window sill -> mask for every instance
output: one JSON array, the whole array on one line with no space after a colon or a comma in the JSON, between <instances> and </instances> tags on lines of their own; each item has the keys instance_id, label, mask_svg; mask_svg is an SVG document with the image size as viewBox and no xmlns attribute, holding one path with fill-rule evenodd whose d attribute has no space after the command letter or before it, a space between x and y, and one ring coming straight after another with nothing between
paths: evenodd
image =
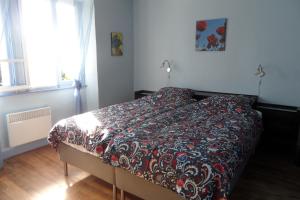
<instances>
[{"instance_id":1,"label":"window sill","mask_svg":"<svg viewBox=\"0 0 300 200\"><path fill-rule=\"evenodd\" d=\"M62 90L73 89L76 87L72 86L68 85L69 86L61 86L47 87L35 88L22 90L6 92L0 92L0 98L3 97L13 96L18 95L29 94L40 93L56 91ZM82 88L83 89L87 87L85 84Z\"/></svg>"}]
</instances>

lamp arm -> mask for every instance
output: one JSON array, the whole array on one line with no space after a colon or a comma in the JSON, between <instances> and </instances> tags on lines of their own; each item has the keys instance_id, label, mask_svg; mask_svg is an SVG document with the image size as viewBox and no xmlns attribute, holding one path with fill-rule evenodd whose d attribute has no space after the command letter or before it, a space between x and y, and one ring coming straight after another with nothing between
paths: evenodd
<instances>
[{"instance_id":1,"label":"lamp arm","mask_svg":"<svg viewBox=\"0 0 300 200\"><path fill-rule=\"evenodd\" d=\"M168 63L168 67L171 68L171 65L169 61L168 60L164 60L160 68L164 68L166 63L167 65Z\"/></svg>"}]
</instances>

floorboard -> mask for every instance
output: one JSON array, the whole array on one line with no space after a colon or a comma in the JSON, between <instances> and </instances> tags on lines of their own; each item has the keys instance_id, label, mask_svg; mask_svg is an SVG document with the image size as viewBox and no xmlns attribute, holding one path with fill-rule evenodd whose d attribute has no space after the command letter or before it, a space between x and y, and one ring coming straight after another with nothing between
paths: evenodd
<instances>
[{"instance_id":1,"label":"floorboard","mask_svg":"<svg viewBox=\"0 0 300 200\"><path fill-rule=\"evenodd\" d=\"M63 170L63 164L59 159L57 153L49 147L45 147L17 156L5 161L4 167L0 173L0 200L54 200L95 200L112 200L112 186L75 167L69 166L69 176L65 178ZM300 200L300 168L294 165L293 161L289 156L269 153L265 152L258 152L250 161L231 196L231 200ZM138 200L140 199L130 194L126 194L126 200ZM120 193L118 193L118 200L120 197Z\"/></svg>"}]
</instances>

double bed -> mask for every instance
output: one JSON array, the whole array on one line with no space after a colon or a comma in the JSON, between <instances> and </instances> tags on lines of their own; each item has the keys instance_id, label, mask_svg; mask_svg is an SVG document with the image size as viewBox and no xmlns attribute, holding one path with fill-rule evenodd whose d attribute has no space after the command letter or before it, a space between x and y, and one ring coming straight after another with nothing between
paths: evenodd
<instances>
[{"instance_id":1,"label":"double bed","mask_svg":"<svg viewBox=\"0 0 300 200\"><path fill-rule=\"evenodd\" d=\"M86 171L113 185L113 196L116 200L116 188L121 189L121 199L124 199L124 190L145 199L227 199L250 156L254 150L261 131L261 116L252 108L256 96L212 94L201 100L195 100L195 92L189 89L173 88L164 88L156 93L131 102L115 105L69 118L58 122L50 132L48 140L53 147L58 149L61 160L81 168ZM67 164L65 164L65 171L67 174Z\"/></svg>"}]
</instances>

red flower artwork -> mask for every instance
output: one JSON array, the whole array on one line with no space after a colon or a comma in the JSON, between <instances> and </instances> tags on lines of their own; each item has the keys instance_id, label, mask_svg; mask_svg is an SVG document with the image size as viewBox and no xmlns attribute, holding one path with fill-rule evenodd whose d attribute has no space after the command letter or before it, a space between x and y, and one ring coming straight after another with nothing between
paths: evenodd
<instances>
[{"instance_id":1,"label":"red flower artwork","mask_svg":"<svg viewBox=\"0 0 300 200\"><path fill-rule=\"evenodd\" d=\"M225 28L223 25L222 27L218 27L216 31L219 35L224 36L225 34Z\"/></svg>"},{"instance_id":2,"label":"red flower artwork","mask_svg":"<svg viewBox=\"0 0 300 200\"><path fill-rule=\"evenodd\" d=\"M225 50L226 30L227 19L223 18L219 19L203 20L196 21L196 50L207 51L223 51Z\"/></svg>"},{"instance_id":3,"label":"red flower artwork","mask_svg":"<svg viewBox=\"0 0 300 200\"><path fill-rule=\"evenodd\" d=\"M207 22L205 21L198 21L197 24L197 30L201 31L205 31L207 27Z\"/></svg>"},{"instance_id":4,"label":"red flower artwork","mask_svg":"<svg viewBox=\"0 0 300 200\"><path fill-rule=\"evenodd\" d=\"M208 43L208 48L215 47L218 45L218 38L213 34L212 34L207 37Z\"/></svg>"}]
</instances>

